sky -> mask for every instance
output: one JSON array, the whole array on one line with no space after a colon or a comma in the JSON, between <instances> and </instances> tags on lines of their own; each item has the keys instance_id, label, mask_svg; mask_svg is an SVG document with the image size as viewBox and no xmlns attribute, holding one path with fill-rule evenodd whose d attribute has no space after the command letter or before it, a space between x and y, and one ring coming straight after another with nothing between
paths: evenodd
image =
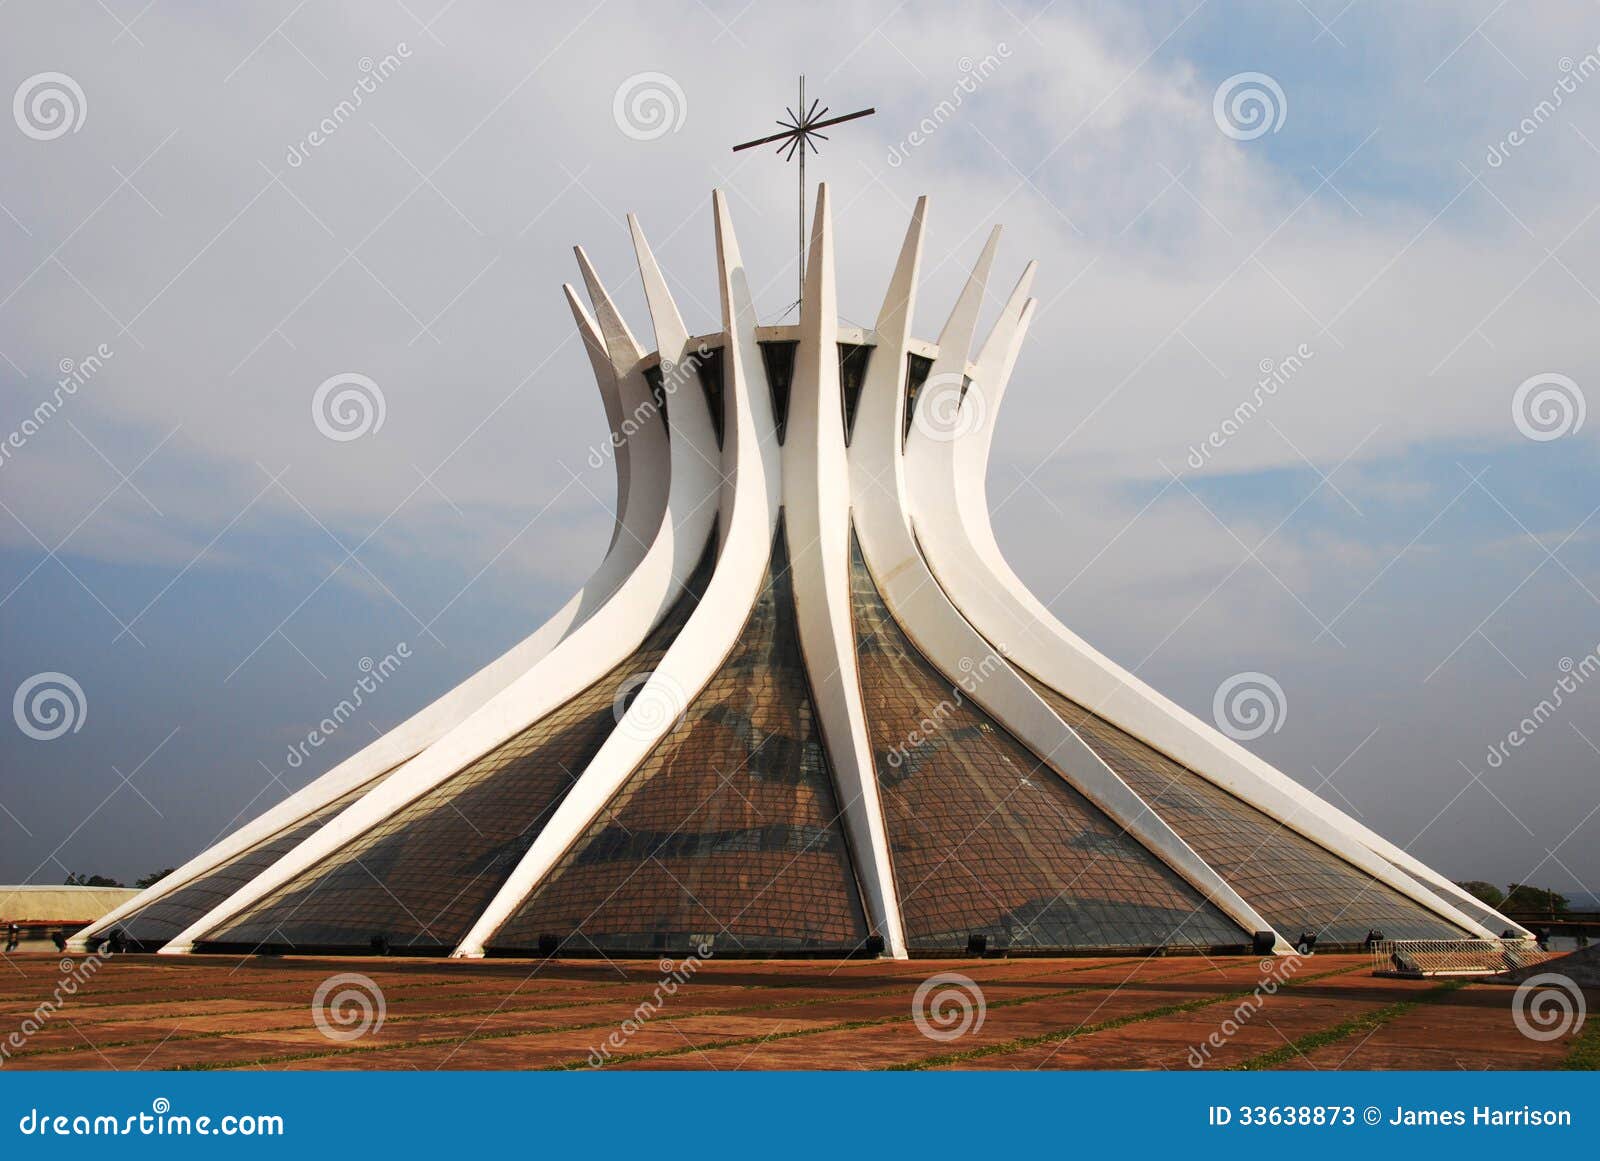
<instances>
[{"instance_id":1,"label":"sky","mask_svg":"<svg viewBox=\"0 0 1600 1161\"><path fill-rule=\"evenodd\" d=\"M870 326L916 196L932 200L917 334L933 339L991 225L1006 227L986 314L992 318L1026 260L1038 259L1038 312L998 422L989 488L998 538L1017 571L1071 628L1204 719L1237 674L1265 674L1283 691L1255 751L1449 876L1600 891L1600 496L1595 465L1600 398L1600 7L1575 0L1057 3L506 3L485 0L268 1L243 10L182 0L13 0L0 6L0 198L0 690L14 705L0 737L0 882L60 882L69 871L131 879L177 863L377 736L531 631L585 578L610 537L614 482L586 453L605 433L602 409L561 293L582 242L640 335L650 334L623 216L639 215L693 331L718 330L709 195L726 190L764 323L784 321L795 279L795 173L765 150L731 153L794 103L797 76L836 113L873 105L876 115L837 129L807 171L833 191L842 315ZM288 753L380 660L410 654L308 763ZM383 401L351 439L316 404L330 379Z\"/></svg>"}]
</instances>

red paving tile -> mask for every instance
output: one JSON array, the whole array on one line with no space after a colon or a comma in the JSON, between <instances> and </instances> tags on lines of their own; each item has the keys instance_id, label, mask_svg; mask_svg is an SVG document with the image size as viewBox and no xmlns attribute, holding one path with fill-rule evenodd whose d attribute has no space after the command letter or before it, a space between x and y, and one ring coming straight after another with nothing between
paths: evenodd
<instances>
[{"instance_id":1,"label":"red paving tile","mask_svg":"<svg viewBox=\"0 0 1600 1161\"><path fill-rule=\"evenodd\" d=\"M614 1036L608 1067L635 1069L874 1068L909 1066L1004 1069L1189 1068L1191 1052L1232 1016L1236 1025L1204 1062L1207 1067L1234 1067L1288 1043L1426 993L1435 985L1371 978L1362 957L1318 956L1256 1011L1240 1010L1238 997L1264 979L1258 959L1188 957L931 961L730 961L707 963L653 1012L661 969L657 961L487 961L459 963L397 959L172 959L129 955L107 962L5 1065L9 1068L93 1069L274 1068L299 1070L582 1067ZM1387 1026L1297 1055L1283 1067L1552 1067L1569 1046L1526 1041L1510 1021L1510 990L1479 985L1402 1014ZM327 1038L312 1018L312 997L323 980L341 972L367 975L383 993L383 1026L347 1044ZM911 1017L917 986L937 972L958 972L976 982L987 1004L983 1021L954 1042L929 1039ZM57 957L14 956L19 973L0 980L0 1033L30 1017L62 977Z\"/></svg>"}]
</instances>

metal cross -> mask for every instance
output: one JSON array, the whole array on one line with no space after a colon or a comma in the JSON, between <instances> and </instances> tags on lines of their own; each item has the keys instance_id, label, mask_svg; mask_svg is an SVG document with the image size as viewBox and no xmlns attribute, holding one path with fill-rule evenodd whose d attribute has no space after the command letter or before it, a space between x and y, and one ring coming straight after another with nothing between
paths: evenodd
<instances>
[{"instance_id":1,"label":"metal cross","mask_svg":"<svg viewBox=\"0 0 1600 1161\"><path fill-rule=\"evenodd\" d=\"M818 108L820 101L814 100L808 110L805 99L805 77L799 77L799 101L794 109L785 108L789 119L776 121L784 131L732 147L735 152L766 144L777 143L777 152L785 154L785 162L798 155L799 218L797 231L800 298L803 298L806 243L805 209L806 205L805 163L807 147L814 153L819 151L814 139L828 140L828 136L817 130L875 114L875 108L869 108L845 115L828 118L829 107Z\"/></svg>"}]
</instances>

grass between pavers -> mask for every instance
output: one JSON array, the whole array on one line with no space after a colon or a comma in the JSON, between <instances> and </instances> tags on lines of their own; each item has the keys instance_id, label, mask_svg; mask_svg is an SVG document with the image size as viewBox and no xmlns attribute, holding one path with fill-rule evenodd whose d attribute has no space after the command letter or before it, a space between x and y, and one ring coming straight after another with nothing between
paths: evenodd
<instances>
[{"instance_id":1,"label":"grass between pavers","mask_svg":"<svg viewBox=\"0 0 1600 1161\"><path fill-rule=\"evenodd\" d=\"M618 1015L605 1020L533 1029L524 1028L427 1038L378 1046L326 1049L237 1060L202 1062L173 1066L172 1071L209 1071L243 1067L257 1067L364 1053L379 1053L473 1042L539 1036L616 1027L619 1023ZM904 994L904 987L899 986L867 992L843 993L831 992L825 995L767 1004L697 1009L681 1014L680 1019L713 1016L749 1015ZM1101 961L992 982L996 984L1051 977L1111 967L1125 966L1141 962L1140 960ZM546 1067L548 1071L587 1067L587 1057ZM248 1031L197 1034L183 1039L210 1039L229 1036L249 1036ZM1033 1000L1093 990L1085 988L1039 994ZM442 1013L405 1019L440 1018L484 1013ZM911 1018L897 1016L875 1019L866 1023L891 1023ZM839 1030L844 1024L815 1030L819 1032ZM718 1041L710 1047L727 1046ZM1007 1005L1016 1001L1000 1001Z\"/></svg>"},{"instance_id":2,"label":"grass between pavers","mask_svg":"<svg viewBox=\"0 0 1600 1161\"><path fill-rule=\"evenodd\" d=\"M88 1044L76 1043L12 1053L12 1059L90 1052L113 1048L136 1047L147 1044L177 1043L305 1029L306 1025L302 1018L291 1023L244 1029L225 1029L146 1037ZM505 1011L519 1013L546 1012L593 1006L607 1001L589 998L542 1004L528 1004L509 1009L504 1002L496 1006L411 1014L386 1014L384 1024L403 1024L430 1020L495 1015ZM206 1018L221 1018L284 1011L286 1001L269 1007L201 1014ZM161 1017L147 1016L99 1022L96 1028L125 1023L153 1022ZM497 991L468 993L464 998L503 995ZM305 1006L304 1000L294 1003L289 1010L298 1010ZM745 985L723 985L742 991L751 989ZM390 994L390 989L384 989L385 997ZM801 1003L824 1002L820 999ZM605 1020L599 1026L614 1022Z\"/></svg>"},{"instance_id":3,"label":"grass between pavers","mask_svg":"<svg viewBox=\"0 0 1600 1161\"><path fill-rule=\"evenodd\" d=\"M1229 1067L1230 1071L1249 1071L1269 1069L1325 1046L1337 1043L1360 1033L1371 1033L1400 1016L1422 1005L1435 1002L1466 985L1464 980L1443 982L1410 1000L1398 1002L1303 1036L1293 1041Z\"/></svg>"},{"instance_id":4,"label":"grass between pavers","mask_svg":"<svg viewBox=\"0 0 1600 1161\"><path fill-rule=\"evenodd\" d=\"M1258 984L1251 988L1163 1006L1069 1029L1063 1029L956 1052L937 1054L916 1061L894 1066L893 1071L921 1070L1011 1053L1046 1044L1058 1043L1168 1016L1199 1010L1230 1000L1240 999L1255 994ZM1283 982L1278 988L1280 992L1320 980L1361 970L1365 965L1357 964Z\"/></svg>"},{"instance_id":5,"label":"grass between pavers","mask_svg":"<svg viewBox=\"0 0 1600 1161\"><path fill-rule=\"evenodd\" d=\"M74 1006L88 1008L111 1008L131 1005L127 1000L105 1000L106 997L153 994L151 1000L131 1002L156 1004L175 1002L170 995L177 985L190 981L164 981L125 988L100 988L97 983L106 977L96 975L94 991L75 999ZM483 981L464 978L408 981L403 978L383 988L386 994L447 987L478 987L478 991L461 994L473 995L499 994L481 986ZM288 987L283 975L269 979L241 980L231 971L227 978L243 984L241 991L249 992L251 984L261 989ZM559 983L578 983L599 988L621 987L642 982L646 977L641 975L640 979L581 981L558 980ZM39 993L31 995L0 995L0 1015L6 1006L37 1000ZM235 998L269 1002L269 998L245 994ZM321 970L333 975L344 969L330 964ZM512 976L505 976L506 981L521 984L533 975L519 980ZM40 976L40 985L48 985L52 978ZM197 973L193 978L215 980L215 975L209 977ZM309 977L315 976L316 970L308 968L305 973ZM199 1000L231 998L199 996Z\"/></svg>"},{"instance_id":6,"label":"grass between pavers","mask_svg":"<svg viewBox=\"0 0 1600 1161\"><path fill-rule=\"evenodd\" d=\"M307 1007L307 997L303 994L270 1002L262 1000L260 1007L234 1008L188 1014L184 1017L220 1018L303 1009ZM484 997L507 997L519 994L516 990L494 989L479 989L451 994L444 999L478 999ZM488 1008L479 1008L386 1017L397 1021L423 1019L429 1016L470 1015L499 1010ZM164 1018L159 1014L149 1015L135 1015L97 1020L95 1026L100 1027L157 1021ZM606 1002L605 1000L583 999L528 1006L516 1010L547 1010ZM114 1010L118 1008L144 1006L144 1002L133 1004L78 1004L74 1001L74 1008ZM400 989L380 986L386 1001L395 999ZM421 996L401 995L399 999L434 999L433 995ZM282 1030L299 1025L286 1025L257 1030L264 1031ZM199 1002L221 999L226 997L200 997ZM28 1016L32 1010L25 1010L12 1015ZM181 999L148 1003L181 1003ZM535 998L538 993L528 992L528 998ZM745 991L742 985L727 985ZM629 981L637 985L644 981ZM247 1001L253 997L238 997Z\"/></svg>"},{"instance_id":7,"label":"grass between pavers","mask_svg":"<svg viewBox=\"0 0 1600 1161\"><path fill-rule=\"evenodd\" d=\"M93 1044L73 1043L61 1046L19 1051L12 1054L12 1059L79 1053L152 1044L176 1043L306 1029L307 1025L303 1017L291 1023L271 1025L257 1028L196 1031L185 1034L151 1035L135 1039L97 1042ZM540 1005L534 1004L508 1009L503 1004L493 1007L429 1013L385 1015L385 1024L406 1024L425 1020L480 1016L491 1016L507 1010L518 1012L544 1012L591 1006L599 1002L591 999ZM284 1011L283 1005L270 1008L201 1014L206 1018L216 1018ZM140 1022L139 1018L126 1021L104 1021L95 1027ZM301 1002L291 1010L299 1011L309 1006ZM160 1017L143 1017L142 1021L154 1021Z\"/></svg>"},{"instance_id":8,"label":"grass between pavers","mask_svg":"<svg viewBox=\"0 0 1600 1161\"><path fill-rule=\"evenodd\" d=\"M286 1024L276 1024L258 1028L197 1031L181 1035L171 1034L88 1044L75 1042L59 1046L20 1051L11 1055L13 1059L70 1054L154 1044L176 1043L295 1030L306 1027L302 1019ZM501 996L503 1001L497 1006L412 1014L386 1014L385 1024L399 1024L435 1019L496 1015L503 1011L524 1012L545 1012L590 1006L607 1001L588 998L544 1004L529 1004L508 1009L504 1001L519 994L518 988L510 991L486 990L458 993L453 998L474 998L480 996ZM304 999L291 1002L286 1000L265 1007L202 1013L205 1018L221 1018L300 1009ZM119 1020L100 1020L95 1027L156 1021L159 1016L135 1016ZM593 986L611 988L649 983L648 977L641 975L639 979L620 981L599 981ZM731 990L754 992L767 985L739 984L718 984ZM821 1003L841 998L837 992L824 997L793 1002L797 1004ZM1112 966L1129 961L1112 962L1070 968L1067 972L1089 970L1094 966ZM861 999L891 994L899 989L859 994ZM777 982L769 986L794 987L787 977L773 977ZM386 998L403 989L383 987ZM1023 978L1037 978L1062 972L1046 972ZM83 1006L115 1008L115 1004ZM602 1027L616 1021L606 1021L593 1025ZM459 980L441 982L466 983L471 981ZM542 1030L524 1030L532 1034ZM566 984L573 981L553 981Z\"/></svg>"},{"instance_id":9,"label":"grass between pavers","mask_svg":"<svg viewBox=\"0 0 1600 1161\"><path fill-rule=\"evenodd\" d=\"M701 1044L612 1056L609 1063L662 1059L727 1048L856 1030L860 1028L901 1024L913 1021L915 1015L908 1013L844 1022L813 1029L800 1029L761 1036L738 1037ZM987 1002L985 1011L1036 1003L1046 999L1086 994L1097 990L1097 985ZM1226 997L1217 997L1130 1016L1119 1021L1109 1021L1095 1028L1116 1026L1195 1006L1205 1006ZM575 1070L589 1066L587 1059L575 1059L545 1067L548 1070ZM1306 978L1307 981L1357 970L1363 965L1353 965ZM926 1060L889 1067L891 1071L912 1070L931 1066ZM1169 976L1166 980L1181 979L1211 971L1208 965L1192 971ZM983 1050L973 1050L980 1055L989 1055ZM1033 1043L1041 1038L1024 1038Z\"/></svg>"},{"instance_id":10,"label":"grass between pavers","mask_svg":"<svg viewBox=\"0 0 1600 1161\"><path fill-rule=\"evenodd\" d=\"M1558 1067L1564 1070L1600 1070L1600 1011L1587 1013L1584 1025L1574 1040L1567 1054Z\"/></svg>"}]
</instances>

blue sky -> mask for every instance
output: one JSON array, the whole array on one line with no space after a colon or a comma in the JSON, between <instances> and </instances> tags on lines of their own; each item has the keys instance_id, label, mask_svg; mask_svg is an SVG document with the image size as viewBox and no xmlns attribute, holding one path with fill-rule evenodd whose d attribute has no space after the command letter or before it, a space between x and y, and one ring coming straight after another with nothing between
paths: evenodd
<instances>
[{"instance_id":1,"label":"blue sky","mask_svg":"<svg viewBox=\"0 0 1600 1161\"><path fill-rule=\"evenodd\" d=\"M246 15L194 3L11 3L0 10L0 91L52 70L74 78L88 107L79 131L44 141L0 123L0 430L17 431L71 361L108 346L104 367L0 468L0 690L47 671L72 675L88 703L80 730L48 742L0 730L0 880L58 881L69 869L130 877L174 863L316 772L286 767L285 753L355 682L359 663L407 642L415 654L321 754L334 762L518 640L578 584L605 547L612 482L584 462L602 417L559 290L581 240L647 334L621 216L639 212L694 330L713 329L709 188L727 187L767 320L777 320L792 287L793 173L769 157L727 152L789 104L797 72L835 109L874 103L878 116L841 130L813 171L835 190L843 313L859 322L874 311L912 200L933 197L921 334L932 336L991 222L1007 224L995 294L1037 256L1041 310L1001 416L990 488L1000 539L1018 570L1073 628L1203 717L1220 682L1241 670L1272 673L1290 710L1259 751L1450 875L1593 889L1600 880L1600 693L1586 687L1499 770L1483 757L1600 639L1595 420L1544 442L1518 430L1512 398L1529 377L1558 373L1595 399L1600 81L1585 81L1495 168L1484 157L1600 43L1600 9L1574 3L1213 3L960 5L576 4L551 17L503 3L262 6ZM353 370L382 385L384 428L347 444L323 439L309 417L317 384ZM681 127L653 141L628 138L612 118L618 86L645 71L667 73L684 95ZM1272 76L1287 103L1279 130L1238 141L1214 119L1214 93L1241 72ZM1259 362L1311 349L1301 370L1199 471L1184 457L1252 391ZM293 166L286 156L379 57L410 53L350 122ZM986 57L994 72L897 167L886 155Z\"/></svg>"}]
</instances>

